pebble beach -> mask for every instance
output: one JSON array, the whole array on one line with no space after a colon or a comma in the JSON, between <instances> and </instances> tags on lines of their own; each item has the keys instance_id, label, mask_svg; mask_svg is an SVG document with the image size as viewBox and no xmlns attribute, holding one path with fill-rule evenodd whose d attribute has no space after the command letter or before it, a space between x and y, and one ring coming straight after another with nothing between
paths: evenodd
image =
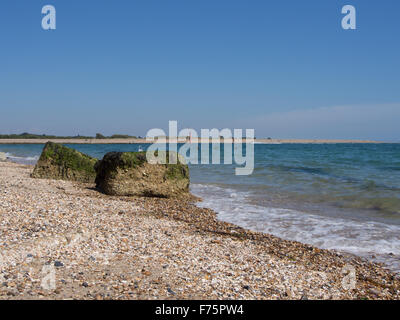
<instances>
[{"instance_id":1,"label":"pebble beach","mask_svg":"<svg viewBox=\"0 0 400 320\"><path fill-rule=\"evenodd\" d=\"M202 200L191 196L180 199L172 199L108 196L97 191L93 185L57 180L35 179L30 177L33 166L0 161L0 299L237 299L400 299L400 277L385 269L383 265L372 263L352 255L320 249L297 242L283 240L267 234L253 232L219 220L217 214L210 209L197 207L196 203Z\"/></svg>"}]
</instances>

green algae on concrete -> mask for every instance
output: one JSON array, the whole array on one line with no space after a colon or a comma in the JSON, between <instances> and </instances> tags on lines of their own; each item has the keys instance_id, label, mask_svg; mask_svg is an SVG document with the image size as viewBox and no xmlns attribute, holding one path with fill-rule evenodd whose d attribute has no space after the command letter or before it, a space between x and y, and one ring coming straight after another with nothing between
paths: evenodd
<instances>
[{"instance_id":1,"label":"green algae on concrete","mask_svg":"<svg viewBox=\"0 0 400 320\"><path fill-rule=\"evenodd\" d=\"M95 168L97 173L96 182L97 187L106 194L122 196L138 196L161 197L167 198L180 196L189 192L189 170L187 165L183 163L181 156L176 164L168 164L172 152L167 152L166 156L167 164L153 164L148 162L146 156L146 152L110 152L105 155L103 159L96 164ZM174 155L175 159L178 156Z\"/></svg>"},{"instance_id":2,"label":"green algae on concrete","mask_svg":"<svg viewBox=\"0 0 400 320\"><path fill-rule=\"evenodd\" d=\"M95 181L96 173L94 167L97 161L98 160L80 152L57 143L47 142L37 163L31 175L34 178L38 178L62 180L79 181L79 182L92 183Z\"/></svg>"}]
</instances>

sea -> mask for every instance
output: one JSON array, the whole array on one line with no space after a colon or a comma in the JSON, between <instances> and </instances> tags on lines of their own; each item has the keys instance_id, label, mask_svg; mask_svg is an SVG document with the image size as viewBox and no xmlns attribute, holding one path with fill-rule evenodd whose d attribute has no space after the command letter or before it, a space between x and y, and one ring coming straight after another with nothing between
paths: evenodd
<instances>
[{"instance_id":1,"label":"sea","mask_svg":"<svg viewBox=\"0 0 400 320\"><path fill-rule=\"evenodd\" d=\"M400 273L400 144L391 144L254 144L254 173L247 176L235 176L236 165L214 164L190 165L191 192L203 199L197 206L210 208L217 212L218 219L239 225L245 228L274 235L284 239L293 240L323 248L357 255L373 261L384 263L393 272ZM10 160L18 163L35 164L41 153L43 145L4 145L0 146L0 152L5 152ZM109 151L132 151L145 150L149 145L127 144L69 144L68 146L100 159Z\"/></svg>"}]
</instances>

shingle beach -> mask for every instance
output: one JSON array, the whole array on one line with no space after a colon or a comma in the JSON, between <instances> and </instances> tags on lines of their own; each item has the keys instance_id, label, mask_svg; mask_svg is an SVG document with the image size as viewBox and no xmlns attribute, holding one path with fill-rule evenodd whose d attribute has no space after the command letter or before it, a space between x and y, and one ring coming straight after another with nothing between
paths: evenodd
<instances>
[{"instance_id":1,"label":"shingle beach","mask_svg":"<svg viewBox=\"0 0 400 320\"><path fill-rule=\"evenodd\" d=\"M93 185L54 180L34 179L29 177L34 167L7 162L0 162L0 299L400 299L400 278L379 265L368 262L360 258L331 251L318 249L301 243L283 240L270 235L248 231L234 225L219 221L216 213L211 210L197 207L195 198L175 199L120 197L107 196L97 191ZM350 281L354 270L355 282Z\"/></svg>"}]
</instances>

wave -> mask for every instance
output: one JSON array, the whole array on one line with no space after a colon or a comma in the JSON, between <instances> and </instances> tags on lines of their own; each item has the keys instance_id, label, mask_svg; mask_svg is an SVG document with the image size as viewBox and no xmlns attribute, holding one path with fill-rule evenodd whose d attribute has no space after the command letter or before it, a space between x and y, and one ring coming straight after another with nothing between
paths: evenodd
<instances>
[{"instance_id":1,"label":"wave","mask_svg":"<svg viewBox=\"0 0 400 320\"><path fill-rule=\"evenodd\" d=\"M6 158L12 162L13 162L21 164L37 164L35 163L39 160L39 156L17 156L10 153L6 153Z\"/></svg>"},{"instance_id":2,"label":"wave","mask_svg":"<svg viewBox=\"0 0 400 320\"><path fill-rule=\"evenodd\" d=\"M234 189L202 184L191 184L191 191L204 200L197 205L210 208L217 212L220 220L232 223L251 230L271 234L284 239L297 241L325 249L333 249L358 255L375 261L384 263L393 271L400 272L400 226L365 220L357 220L349 218L326 216L296 210L270 207L249 203L251 196L250 192L239 192Z\"/></svg>"}]
</instances>

